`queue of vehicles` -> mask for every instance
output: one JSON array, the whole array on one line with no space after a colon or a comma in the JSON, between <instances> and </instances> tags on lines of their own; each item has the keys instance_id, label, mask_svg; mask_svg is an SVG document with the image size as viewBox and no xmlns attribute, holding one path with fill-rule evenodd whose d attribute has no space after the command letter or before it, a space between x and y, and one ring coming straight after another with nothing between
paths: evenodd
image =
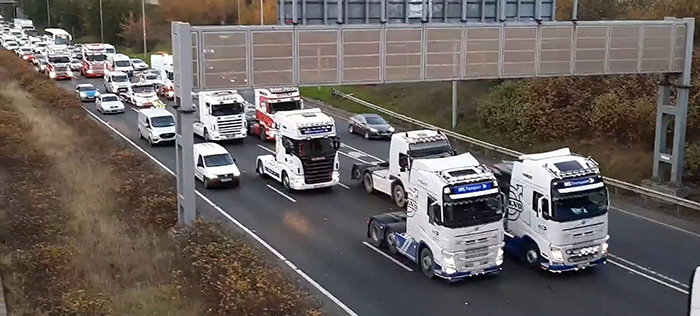
<instances>
[{"instance_id":1,"label":"queue of vehicles","mask_svg":"<svg viewBox=\"0 0 700 316\"><path fill-rule=\"evenodd\" d=\"M352 165L351 178L359 181L368 193L380 192L389 196L399 210L370 217L367 222L367 235L372 244L414 262L426 276L453 280L500 272L505 252L511 253L536 268L556 272L584 269L605 263L608 252L608 217L609 197L597 164L592 159L578 156L565 149L544 153L520 156L517 160L486 167L469 153L458 154L441 131L423 130L397 132L378 115L351 116L347 131L369 138L390 138L389 160L385 162ZM194 93L197 117L193 126L195 134L206 141L195 146L195 177L207 187L239 185L241 173L228 151L216 142L227 140L243 140L250 134L275 142L275 153L256 157L256 172L262 177L277 180L287 191L331 188L340 182L339 140L334 119L317 108L305 109L298 88L281 87L255 90L254 104L250 104L235 90ZM76 86L76 96L85 102L95 102L98 113L124 113L125 102L137 108L139 137L152 145L175 141L175 122L173 114L162 107L159 97L174 98L172 79L172 56L162 53L151 56L152 72L104 44L82 44L79 48L82 61L79 72L85 76L104 77L104 92L87 83ZM51 30L52 39L39 53L22 48L17 53L54 79L65 78L78 65L71 60L76 53L59 31Z\"/></svg>"}]
</instances>

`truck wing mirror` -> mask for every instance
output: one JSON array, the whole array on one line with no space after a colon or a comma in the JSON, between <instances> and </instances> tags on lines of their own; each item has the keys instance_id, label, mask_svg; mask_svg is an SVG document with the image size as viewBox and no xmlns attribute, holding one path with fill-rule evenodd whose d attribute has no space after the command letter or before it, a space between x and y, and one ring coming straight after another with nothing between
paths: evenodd
<instances>
[{"instance_id":1,"label":"truck wing mirror","mask_svg":"<svg viewBox=\"0 0 700 316\"><path fill-rule=\"evenodd\" d=\"M690 284L689 301L689 316L700 316L700 267L697 267L691 276Z\"/></svg>"},{"instance_id":2,"label":"truck wing mirror","mask_svg":"<svg viewBox=\"0 0 700 316\"><path fill-rule=\"evenodd\" d=\"M541 213L543 218L547 219L551 218L550 214L550 210L549 208L548 199L543 196L538 199L538 216L540 212Z\"/></svg>"},{"instance_id":3,"label":"truck wing mirror","mask_svg":"<svg viewBox=\"0 0 700 316\"><path fill-rule=\"evenodd\" d=\"M431 224L438 223L438 225L441 221L439 217L440 213L440 206L437 201L434 201L429 207L429 223Z\"/></svg>"}]
</instances>

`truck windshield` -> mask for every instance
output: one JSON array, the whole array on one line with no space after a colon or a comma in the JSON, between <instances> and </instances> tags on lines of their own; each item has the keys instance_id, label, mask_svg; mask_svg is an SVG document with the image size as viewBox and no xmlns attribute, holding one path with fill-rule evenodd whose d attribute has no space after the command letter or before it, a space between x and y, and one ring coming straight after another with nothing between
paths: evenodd
<instances>
[{"instance_id":1,"label":"truck windshield","mask_svg":"<svg viewBox=\"0 0 700 316\"><path fill-rule=\"evenodd\" d=\"M211 104L211 111L213 116L222 116L235 115L240 114L244 112L244 107L241 103L233 102L235 103L223 104Z\"/></svg>"},{"instance_id":2,"label":"truck windshield","mask_svg":"<svg viewBox=\"0 0 700 316\"><path fill-rule=\"evenodd\" d=\"M484 224L499 221L503 215L499 194L494 194L488 196L451 201L444 204L443 213L442 225L449 228L458 228Z\"/></svg>"},{"instance_id":3,"label":"truck windshield","mask_svg":"<svg viewBox=\"0 0 700 316\"><path fill-rule=\"evenodd\" d=\"M116 67L131 67L131 62L128 60L124 60L122 61L116 61L115 63Z\"/></svg>"},{"instance_id":4,"label":"truck windshield","mask_svg":"<svg viewBox=\"0 0 700 316\"><path fill-rule=\"evenodd\" d=\"M123 83L124 82L129 82L129 80L128 76L124 75L116 75L118 76L113 76L112 79L113 82Z\"/></svg>"},{"instance_id":5,"label":"truck windshield","mask_svg":"<svg viewBox=\"0 0 700 316\"><path fill-rule=\"evenodd\" d=\"M174 118L171 116L162 116L158 117L152 117L151 120L151 125L154 127L167 127L174 126L175 124Z\"/></svg>"},{"instance_id":6,"label":"truck windshield","mask_svg":"<svg viewBox=\"0 0 700 316\"><path fill-rule=\"evenodd\" d=\"M106 48L105 50L107 54L115 54L116 52L117 51L113 48Z\"/></svg>"},{"instance_id":7,"label":"truck windshield","mask_svg":"<svg viewBox=\"0 0 700 316\"><path fill-rule=\"evenodd\" d=\"M332 140L328 138L316 138L318 139L303 140L299 140L295 141L296 143L297 153L299 157L316 157L335 152Z\"/></svg>"},{"instance_id":8,"label":"truck windshield","mask_svg":"<svg viewBox=\"0 0 700 316\"><path fill-rule=\"evenodd\" d=\"M142 94L149 93L153 93L155 92L155 88L153 86L149 85L145 86L132 86L132 91L135 93Z\"/></svg>"},{"instance_id":9,"label":"truck windshield","mask_svg":"<svg viewBox=\"0 0 700 316\"><path fill-rule=\"evenodd\" d=\"M602 188L573 193L561 194L554 191L553 211L552 220L558 222L567 222L600 216L606 214L608 210L608 194L606 188Z\"/></svg>"},{"instance_id":10,"label":"truck windshield","mask_svg":"<svg viewBox=\"0 0 700 316\"><path fill-rule=\"evenodd\" d=\"M289 102L270 103L271 114L272 114L279 111L286 111L297 110L301 109L301 102L299 101L287 101Z\"/></svg>"},{"instance_id":11,"label":"truck windshield","mask_svg":"<svg viewBox=\"0 0 700 316\"><path fill-rule=\"evenodd\" d=\"M413 158L442 158L447 157L453 155L452 148L447 140L441 140L432 142L418 143L409 145L409 155Z\"/></svg>"},{"instance_id":12,"label":"truck windshield","mask_svg":"<svg viewBox=\"0 0 700 316\"><path fill-rule=\"evenodd\" d=\"M214 155L204 156L204 160L206 168L207 167L216 167L221 166L232 165L233 161L229 154L218 154Z\"/></svg>"},{"instance_id":13,"label":"truck windshield","mask_svg":"<svg viewBox=\"0 0 700 316\"><path fill-rule=\"evenodd\" d=\"M55 44L58 45L70 45L70 37L67 35L55 35Z\"/></svg>"},{"instance_id":14,"label":"truck windshield","mask_svg":"<svg viewBox=\"0 0 700 316\"><path fill-rule=\"evenodd\" d=\"M49 57L48 61L52 64L61 63L70 63L70 59L71 58L62 56L60 57Z\"/></svg>"},{"instance_id":15,"label":"truck windshield","mask_svg":"<svg viewBox=\"0 0 700 316\"><path fill-rule=\"evenodd\" d=\"M87 54L86 56L85 54L85 59L90 62L95 62L104 61L106 60L106 56L102 54Z\"/></svg>"}]
</instances>

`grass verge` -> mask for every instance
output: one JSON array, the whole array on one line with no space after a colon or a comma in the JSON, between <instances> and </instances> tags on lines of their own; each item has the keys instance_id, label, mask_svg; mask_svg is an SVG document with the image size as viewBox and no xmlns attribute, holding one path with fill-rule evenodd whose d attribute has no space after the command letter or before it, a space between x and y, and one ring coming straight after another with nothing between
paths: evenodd
<instances>
[{"instance_id":1,"label":"grass verge","mask_svg":"<svg viewBox=\"0 0 700 316\"><path fill-rule=\"evenodd\" d=\"M176 220L175 180L144 157L112 139L110 135L89 119L77 100L49 80L35 73L8 51L0 53L0 190L0 263L9 309L13 315L321 315L316 301L276 267L267 262L265 254L240 236L229 237L221 224L198 221L191 227L171 230Z\"/></svg>"},{"instance_id":2,"label":"grass verge","mask_svg":"<svg viewBox=\"0 0 700 316\"><path fill-rule=\"evenodd\" d=\"M539 152L567 147L580 154L592 156L599 162L605 175L628 182L639 183L644 179L649 179L651 175L652 153L649 149L590 140L551 142L516 142L510 137L500 134L477 122L475 117L476 105L479 99L500 82L485 81L463 81L458 84L458 123L454 131L478 139L522 152ZM446 129L451 129L451 83L439 83L399 84L334 87L345 93L350 93L359 98L391 110ZM304 96L353 113L371 113L372 111L363 106L332 95L330 87L309 87L300 89Z\"/></svg>"}]
</instances>

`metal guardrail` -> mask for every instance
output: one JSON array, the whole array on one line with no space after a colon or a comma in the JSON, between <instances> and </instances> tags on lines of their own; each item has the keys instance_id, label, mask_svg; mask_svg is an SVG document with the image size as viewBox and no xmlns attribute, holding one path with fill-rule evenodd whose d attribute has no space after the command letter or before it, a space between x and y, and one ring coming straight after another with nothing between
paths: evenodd
<instances>
[{"instance_id":1,"label":"metal guardrail","mask_svg":"<svg viewBox=\"0 0 700 316\"><path fill-rule=\"evenodd\" d=\"M384 108L340 91L336 89L332 89L332 95L338 96L349 101L362 105L368 108L386 115L392 118L400 120L413 125L428 129L439 129L444 132L447 136L490 151L496 152L503 155L516 158L524 154L514 150L502 147L477 139L456 133L452 131L417 120L407 116ZM682 207L696 211L700 211L700 203L636 185L604 176L604 180L607 185L622 190L627 191L673 205L679 208Z\"/></svg>"}]
</instances>

